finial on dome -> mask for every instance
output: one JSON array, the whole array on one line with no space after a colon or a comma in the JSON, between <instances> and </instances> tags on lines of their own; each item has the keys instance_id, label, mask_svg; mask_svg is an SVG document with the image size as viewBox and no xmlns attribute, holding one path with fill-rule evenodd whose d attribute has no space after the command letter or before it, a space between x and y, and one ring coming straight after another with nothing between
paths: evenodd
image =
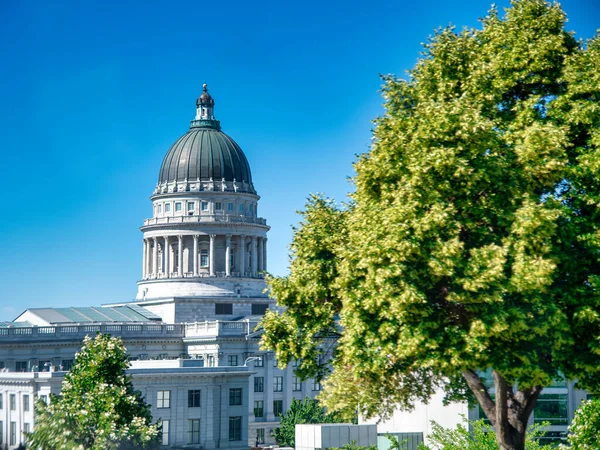
<instances>
[{"instance_id":1,"label":"finial on dome","mask_svg":"<svg viewBox=\"0 0 600 450\"><path fill-rule=\"evenodd\" d=\"M206 91L207 91L207 85L205 82L203 85L203 90Z\"/></svg>"}]
</instances>

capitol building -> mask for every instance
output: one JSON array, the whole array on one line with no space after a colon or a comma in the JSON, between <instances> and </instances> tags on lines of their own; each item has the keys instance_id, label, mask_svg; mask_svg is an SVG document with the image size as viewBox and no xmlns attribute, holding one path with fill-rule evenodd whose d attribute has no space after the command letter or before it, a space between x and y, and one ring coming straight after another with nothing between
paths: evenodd
<instances>
[{"instance_id":1,"label":"capitol building","mask_svg":"<svg viewBox=\"0 0 600 450\"><path fill-rule=\"evenodd\" d=\"M280 370L272 353L260 350L258 324L267 309L276 305L267 295L262 273L267 270L267 221L259 216L259 196L253 182L249 162L238 144L222 130L214 112L215 102L205 86L196 103L196 113L188 131L168 149L158 173L158 181L151 195L152 216L144 220L142 226L141 274L135 300L94 307L48 308L27 309L12 322L0 322L0 446L12 449L24 442L24 434L35 427L34 401L39 398L47 401L49 393L59 394L64 376L71 366L85 336L102 332L123 338L131 359L130 374L136 389L140 390L151 407L153 418L162 422L163 431L162 444L167 448L233 449L274 442L272 434L293 398L315 397L321 388L317 381L296 379L292 366Z\"/></svg>"}]
</instances>

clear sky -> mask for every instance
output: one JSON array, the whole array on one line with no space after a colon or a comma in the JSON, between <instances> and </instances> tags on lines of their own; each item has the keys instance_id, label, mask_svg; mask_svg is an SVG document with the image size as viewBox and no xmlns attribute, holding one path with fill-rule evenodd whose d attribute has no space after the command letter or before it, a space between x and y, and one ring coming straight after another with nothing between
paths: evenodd
<instances>
[{"instance_id":1,"label":"clear sky","mask_svg":"<svg viewBox=\"0 0 600 450\"><path fill-rule=\"evenodd\" d=\"M379 73L402 75L416 63L422 44L437 26L475 26L489 8L491 0L347 1L170 1L0 1L0 163L1 177L0 264L0 320L11 320L28 307L97 305L134 299L142 265L142 221L151 215L150 195L156 183L160 164L170 145L187 130L195 111L195 100L206 81L216 102L215 113L223 128L242 147L250 163L255 186L261 196L258 213L269 223L269 271L280 276L288 271L287 246L307 194L319 191L342 201L351 187L347 180L356 154L368 151L373 119L382 112ZM565 0L561 3L569 18L568 28L582 38L591 38L600 26L600 3L596 0Z\"/></svg>"}]
</instances>

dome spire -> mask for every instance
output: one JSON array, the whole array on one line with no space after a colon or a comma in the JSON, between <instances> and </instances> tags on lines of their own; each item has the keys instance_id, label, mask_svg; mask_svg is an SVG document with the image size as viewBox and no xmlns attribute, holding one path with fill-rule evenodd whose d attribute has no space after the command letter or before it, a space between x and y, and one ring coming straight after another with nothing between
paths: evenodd
<instances>
[{"instance_id":1,"label":"dome spire","mask_svg":"<svg viewBox=\"0 0 600 450\"><path fill-rule=\"evenodd\" d=\"M195 119L191 121L190 128L202 127L220 129L220 122L214 118L214 105L215 103L213 97L208 92L208 87L206 83L203 86L203 91L196 101L196 114Z\"/></svg>"}]
</instances>

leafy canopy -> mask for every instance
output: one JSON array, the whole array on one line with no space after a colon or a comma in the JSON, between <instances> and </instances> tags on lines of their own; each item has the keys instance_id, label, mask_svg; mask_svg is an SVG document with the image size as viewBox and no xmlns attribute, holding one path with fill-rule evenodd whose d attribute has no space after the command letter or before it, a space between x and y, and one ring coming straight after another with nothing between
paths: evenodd
<instances>
[{"instance_id":1,"label":"leafy canopy","mask_svg":"<svg viewBox=\"0 0 600 450\"><path fill-rule=\"evenodd\" d=\"M290 276L269 279L270 291L286 311L265 316L263 345L275 350L281 365L301 357L303 374L312 376L325 373L319 365L320 335L334 329L338 315L343 330L322 400L331 409L353 414L357 407L364 416L389 415L395 407L410 408L415 401L427 401L436 389L445 389L449 400L475 396L495 428L504 448L523 448L527 420L543 387L561 376L578 380L581 387L600 390L600 234L598 230L600 197L600 38L582 44L564 29L566 18L559 5L540 0L514 0L503 18L493 8L483 20L481 29L441 29L432 37L408 79L384 77L385 114L376 121L372 150L358 158L351 205L342 209L323 197L311 197L292 241ZM491 396L478 373L492 369L498 402Z\"/></svg>"},{"instance_id":2,"label":"leafy canopy","mask_svg":"<svg viewBox=\"0 0 600 450\"><path fill-rule=\"evenodd\" d=\"M570 425L569 429L568 442L572 450L587 450L597 448L600 434L600 400L596 399L592 399L582 403L576 411L573 420Z\"/></svg>"},{"instance_id":3,"label":"leafy canopy","mask_svg":"<svg viewBox=\"0 0 600 450\"><path fill-rule=\"evenodd\" d=\"M76 355L75 362L71 370L65 377L60 396L51 395L49 405L40 400L36 403L36 422L34 431L28 436L29 447L45 450L64 450L149 449L158 448L160 436L159 426L152 423L150 409L139 392L134 390L130 378L124 374L128 366L127 351L121 340L107 335L99 334L93 339L86 335L82 349Z\"/></svg>"}]
</instances>

